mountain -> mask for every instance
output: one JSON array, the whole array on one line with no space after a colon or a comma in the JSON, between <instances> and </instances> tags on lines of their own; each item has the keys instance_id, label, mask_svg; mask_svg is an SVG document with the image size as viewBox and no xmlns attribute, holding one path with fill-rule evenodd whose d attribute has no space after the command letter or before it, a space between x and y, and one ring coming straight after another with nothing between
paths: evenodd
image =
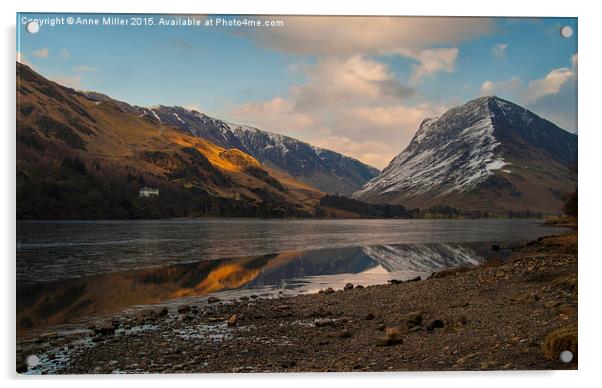
<instances>
[{"instance_id":1,"label":"mountain","mask_svg":"<svg viewBox=\"0 0 602 388\"><path fill-rule=\"evenodd\" d=\"M209 140L200 138L167 123L147 117L109 99L99 100L45 79L27 66L17 63L17 217L51 219L190 217L206 215L272 217L313 215L315 205L323 193L300 182L294 177L280 171L274 172L252 156L236 148L222 147ZM159 189L159 196L145 198L139 195L140 189L146 186Z\"/></svg>"},{"instance_id":2,"label":"mountain","mask_svg":"<svg viewBox=\"0 0 602 388\"><path fill-rule=\"evenodd\" d=\"M577 163L577 136L562 129L522 107L497 97L481 97L448 111L440 117L424 120L408 146L390 162L380 175L365 184L353 197L360 200L404 205L407 208L418 207L423 208L442 205L465 209L492 211L527 210L549 213L561 212L563 195L574 190L577 178L569 171L569 166Z\"/></svg>"},{"instance_id":3,"label":"mountain","mask_svg":"<svg viewBox=\"0 0 602 388\"><path fill-rule=\"evenodd\" d=\"M129 105L123 102L112 100L122 109L161 123L176 127L225 148L236 148L258 159L262 164L292 176L305 183L327 193L351 194L378 174L378 170L359 161L336 152L314 146L290 137L261 130L248 126L229 123L206 115L197 111L178 107L158 106L150 108ZM89 98L99 101L105 101L111 98L98 93L86 92Z\"/></svg>"}]
</instances>

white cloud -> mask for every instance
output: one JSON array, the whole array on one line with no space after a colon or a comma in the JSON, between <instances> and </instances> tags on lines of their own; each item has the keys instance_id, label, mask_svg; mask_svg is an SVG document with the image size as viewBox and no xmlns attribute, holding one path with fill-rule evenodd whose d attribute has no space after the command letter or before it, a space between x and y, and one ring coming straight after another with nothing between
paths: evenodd
<instances>
[{"instance_id":1,"label":"white cloud","mask_svg":"<svg viewBox=\"0 0 602 388\"><path fill-rule=\"evenodd\" d=\"M577 131L577 102L576 98L577 76L576 70L578 58L576 54L571 57L571 68L563 67L551 70L544 77L524 82L516 76L507 80L495 81L487 80L481 86L481 94L486 95L500 95L516 102L552 121L564 129L575 132Z\"/></svg>"},{"instance_id":2,"label":"white cloud","mask_svg":"<svg viewBox=\"0 0 602 388\"><path fill-rule=\"evenodd\" d=\"M445 108L429 104L407 105L406 101L415 94L414 89L401 85L386 64L360 56L349 58L328 58L320 60L313 66L297 66L294 71L302 71L307 78L307 83L292 86L286 95L259 102L247 102L236 107L229 112L232 121L247 123L269 130L302 139L316 145L344 153L380 168L384 167L409 141L424 118L441 114Z\"/></svg>"},{"instance_id":3,"label":"white cloud","mask_svg":"<svg viewBox=\"0 0 602 388\"><path fill-rule=\"evenodd\" d=\"M423 78L441 71L452 73L454 70L459 51L457 48L436 48L434 49L426 49L415 52L408 50L399 50L398 53L403 56L411 58L419 62L419 64L412 66L413 70L411 78L412 84L417 84L421 82Z\"/></svg>"},{"instance_id":4,"label":"white cloud","mask_svg":"<svg viewBox=\"0 0 602 388\"><path fill-rule=\"evenodd\" d=\"M544 78L530 81L524 94L524 99L528 102L533 101L540 97L551 94L555 94L559 92L562 86L568 81L574 77L575 73L569 68L558 68L560 69L555 69L549 72Z\"/></svg>"},{"instance_id":5,"label":"white cloud","mask_svg":"<svg viewBox=\"0 0 602 388\"><path fill-rule=\"evenodd\" d=\"M389 17L309 17L281 16L267 19L283 20L286 26L272 29L239 29L234 33L251 38L259 45L278 51L296 55L310 55L317 58L316 63L292 66L292 71L300 72L307 81L290 87L287 92L263 101L250 101L234 107L225 114L234 122L250 123L260 128L289 135L354 157L380 168L384 166L409 143L423 118L441 114L445 107L432 104L408 103L413 98L419 96L415 88L427 77L442 72L454 72L459 52L457 45L462 42L492 32L494 25L493 19L483 18ZM405 85L378 56L397 56L411 59L409 85Z\"/></svg>"},{"instance_id":6,"label":"white cloud","mask_svg":"<svg viewBox=\"0 0 602 388\"><path fill-rule=\"evenodd\" d=\"M495 82L490 80L485 81L481 86L481 91L482 95L488 95L501 94L514 96L519 102L524 104L532 102L543 96L558 93L565 84L575 78L575 72L571 69L564 67L563 68L553 69L543 78L532 80L525 85L519 77L515 76L509 79Z\"/></svg>"},{"instance_id":7,"label":"white cloud","mask_svg":"<svg viewBox=\"0 0 602 388\"><path fill-rule=\"evenodd\" d=\"M501 81L495 82L488 80L484 82L481 86L481 91L482 95L493 95L501 93L507 94L508 93L514 93L520 90L522 86L522 82L519 77L515 76L509 79Z\"/></svg>"},{"instance_id":8,"label":"white cloud","mask_svg":"<svg viewBox=\"0 0 602 388\"><path fill-rule=\"evenodd\" d=\"M494 27L493 19L481 18L394 17L371 17L305 16L299 17L289 16L287 17L272 17L272 19L283 20L286 26L274 29L257 29L250 31L241 31L240 34L247 34L263 45L280 51L299 54L313 54L323 56L337 56L394 54L401 49L418 51L437 45L453 45L470 38L491 32Z\"/></svg>"},{"instance_id":9,"label":"white cloud","mask_svg":"<svg viewBox=\"0 0 602 388\"><path fill-rule=\"evenodd\" d=\"M501 59L505 58L507 54L507 49L509 45L506 43L499 43L495 45L494 45L492 49L493 54L496 58Z\"/></svg>"},{"instance_id":10,"label":"white cloud","mask_svg":"<svg viewBox=\"0 0 602 388\"><path fill-rule=\"evenodd\" d=\"M44 59L49 57L50 50L48 49L50 48L44 47L46 48L41 48L36 50L32 52L32 54L34 57Z\"/></svg>"}]
</instances>

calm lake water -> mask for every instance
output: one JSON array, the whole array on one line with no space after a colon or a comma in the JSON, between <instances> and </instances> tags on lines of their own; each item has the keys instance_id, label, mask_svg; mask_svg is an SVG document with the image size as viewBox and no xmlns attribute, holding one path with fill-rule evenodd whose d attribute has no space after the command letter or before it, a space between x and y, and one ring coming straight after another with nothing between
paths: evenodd
<instances>
[{"instance_id":1,"label":"calm lake water","mask_svg":"<svg viewBox=\"0 0 602 388\"><path fill-rule=\"evenodd\" d=\"M99 314L110 314L132 306L161 303L218 294L222 297L237 297L247 293L279 292L287 294L314 292L326 287L341 288L347 282L365 285L383 283L390 279L407 279L417 276L425 277L434 271L451 267L479 264L495 256L503 258L510 253L512 244L564 232L563 228L546 228L533 221L513 220L251 220L218 219L210 220L112 221L62 222L17 222L17 312L20 329L69 322ZM492 244L501 244L502 251L492 251Z\"/></svg>"}]
</instances>

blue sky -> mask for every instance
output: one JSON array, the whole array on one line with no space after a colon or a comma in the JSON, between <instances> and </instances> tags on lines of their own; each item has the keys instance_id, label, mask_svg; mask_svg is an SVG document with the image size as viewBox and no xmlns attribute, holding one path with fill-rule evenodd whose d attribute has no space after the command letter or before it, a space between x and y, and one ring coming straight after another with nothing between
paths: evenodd
<instances>
[{"instance_id":1,"label":"blue sky","mask_svg":"<svg viewBox=\"0 0 602 388\"><path fill-rule=\"evenodd\" d=\"M46 77L77 89L95 90L136 105L178 105L198 110L219 118L293 136L352 156L380 168L405 147L424 118L439 115L447 109L482 95L498 95L525 106L569 131L576 132L577 36L576 19L433 18L323 17L245 17L250 20L283 22L281 26L256 28L208 26L209 21L215 22L220 16L195 16L202 26L157 26L160 15L119 15L131 22L130 16L152 18L154 26L123 26L43 25L37 35L25 32L24 20L76 16L95 18L102 15L50 14L20 14L17 18L17 47L21 61L30 65ZM568 40L560 35L560 27L569 25L575 33ZM188 16L164 16L166 20L183 20ZM228 16L222 18L243 21L245 16Z\"/></svg>"}]
</instances>

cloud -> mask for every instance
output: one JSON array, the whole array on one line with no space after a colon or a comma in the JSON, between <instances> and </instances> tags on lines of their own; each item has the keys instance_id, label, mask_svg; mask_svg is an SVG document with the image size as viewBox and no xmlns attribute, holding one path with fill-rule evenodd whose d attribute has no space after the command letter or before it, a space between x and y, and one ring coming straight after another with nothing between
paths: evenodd
<instances>
[{"instance_id":1,"label":"cloud","mask_svg":"<svg viewBox=\"0 0 602 388\"><path fill-rule=\"evenodd\" d=\"M522 82L520 78L515 76L509 79L495 82L488 80L483 83L481 87L481 91L483 95L503 94L514 94L523 104L532 102L543 96L558 93L563 86L568 82L574 79L576 75L573 69L564 67L551 70L545 77L529 81L526 85Z\"/></svg>"},{"instance_id":2,"label":"cloud","mask_svg":"<svg viewBox=\"0 0 602 388\"><path fill-rule=\"evenodd\" d=\"M402 84L390 70L388 66L380 62L357 55L347 59L335 58L328 58L320 60L313 66L304 66L303 71L308 80L305 84L295 86L289 90L297 110L323 110L335 107L354 106L360 103L365 103L373 101L396 100L404 99L414 96L415 90Z\"/></svg>"},{"instance_id":3,"label":"cloud","mask_svg":"<svg viewBox=\"0 0 602 388\"><path fill-rule=\"evenodd\" d=\"M488 80L484 82L481 86L481 91L482 95L491 95L503 93L505 94L510 93L514 93L520 90L522 86L522 82L519 77L515 76L507 80L495 82Z\"/></svg>"},{"instance_id":4,"label":"cloud","mask_svg":"<svg viewBox=\"0 0 602 388\"><path fill-rule=\"evenodd\" d=\"M357 55L350 58L323 58L313 65L296 66L295 71L302 71L308 82L292 86L287 94L262 101L248 102L233 108L227 115L237 122L249 123L262 129L269 130L305 140L313 144L344 153L380 168L384 167L409 141L424 118L442 114L444 107L427 104L408 105L407 101L415 95L415 90L400 83L386 64Z\"/></svg>"},{"instance_id":5,"label":"cloud","mask_svg":"<svg viewBox=\"0 0 602 388\"><path fill-rule=\"evenodd\" d=\"M37 58L44 59L48 58L49 56L50 51L49 48L45 47L46 48L41 48L36 50L32 52L32 55Z\"/></svg>"},{"instance_id":6,"label":"cloud","mask_svg":"<svg viewBox=\"0 0 602 388\"><path fill-rule=\"evenodd\" d=\"M492 52L494 56L498 59L502 59L506 58L506 52L509 45L510 44L504 43L499 43L495 45L494 45L492 49Z\"/></svg>"},{"instance_id":7,"label":"cloud","mask_svg":"<svg viewBox=\"0 0 602 388\"><path fill-rule=\"evenodd\" d=\"M562 67L550 70L544 77L524 82L520 78L515 76L507 80L497 81L486 80L481 86L481 95L499 95L511 99L550 120L563 128L573 132L577 131L577 98L576 94L577 82L577 53L571 57L571 67Z\"/></svg>"},{"instance_id":8,"label":"cloud","mask_svg":"<svg viewBox=\"0 0 602 388\"><path fill-rule=\"evenodd\" d=\"M412 71L411 80L412 84L417 84L421 82L423 78L441 71L452 73L454 70L459 51L457 48L436 48L434 49L425 49L418 52L413 52L410 50L398 50L398 53L403 56L413 59L420 63L416 65L412 65L413 73Z\"/></svg>"},{"instance_id":9,"label":"cloud","mask_svg":"<svg viewBox=\"0 0 602 388\"><path fill-rule=\"evenodd\" d=\"M560 69L555 69L549 72L544 78L530 81L525 92L525 100L528 102L533 101L540 97L550 94L554 94L558 93L563 85L568 81L574 77L575 73L569 68L558 68Z\"/></svg>"},{"instance_id":10,"label":"cloud","mask_svg":"<svg viewBox=\"0 0 602 388\"><path fill-rule=\"evenodd\" d=\"M293 16L283 17L278 16L267 19L283 20L286 26L272 29L257 29L248 32L244 31L239 33L248 35L262 45L284 52L299 54L313 54L323 56L349 56L358 54L369 55L391 54L403 50L421 50L435 45L456 44L467 39L490 33L494 27L494 19L484 18L390 17L369 17L307 16L297 17Z\"/></svg>"},{"instance_id":11,"label":"cloud","mask_svg":"<svg viewBox=\"0 0 602 388\"><path fill-rule=\"evenodd\" d=\"M286 26L270 29L238 29L235 33L253 40L257 45L294 56L312 56L316 63L292 65L291 70L300 73L306 81L292 86L284 93L263 101L249 101L234 107L224 114L236 122L249 123L263 129L285 134L352 156L381 169L408 144L423 119L441 114L446 107L429 103L419 104L420 96L416 88L428 77L441 72L454 72L459 54L458 46L461 42L491 33L494 28L494 20L487 18L386 17L279 16L266 19L283 20ZM384 62L383 57L403 57L411 60L409 80L403 82Z\"/></svg>"}]
</instances>

